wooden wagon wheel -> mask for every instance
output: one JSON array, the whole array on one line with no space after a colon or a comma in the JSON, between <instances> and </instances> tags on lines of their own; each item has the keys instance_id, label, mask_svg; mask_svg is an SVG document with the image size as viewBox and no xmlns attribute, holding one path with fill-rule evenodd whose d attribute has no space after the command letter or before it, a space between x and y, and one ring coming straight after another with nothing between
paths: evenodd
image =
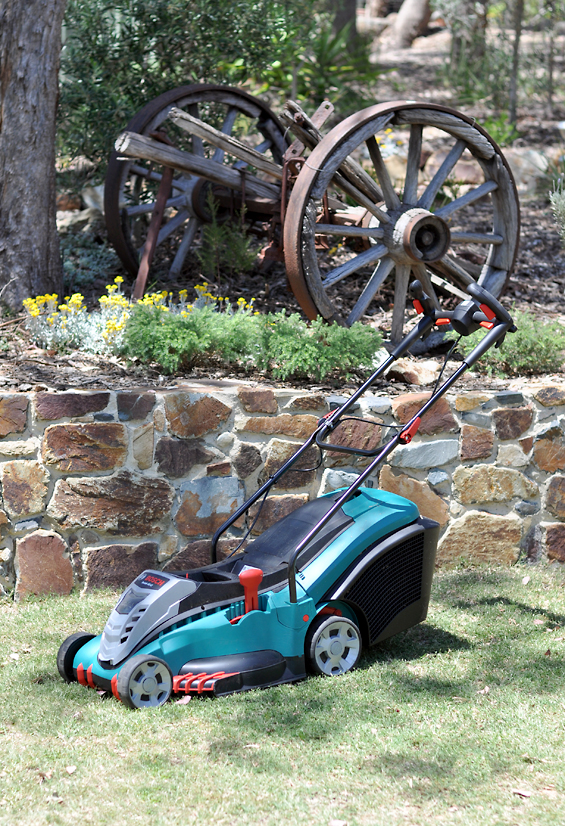
<instances>
[{"instance_id":1,"label":"wooden wagon wheel","mask_svg":"<svg viewBox=\"0 0 565 826\"><path fill-rule=\"evenodd\" d=\"M385 279L395 273L395 290L391 340L401 338L408 283L415 276L437 303L434 283L460 296L469 282L477 281L498 297L504 289L516 258L519 232L519 203L512 175L501 151L487 133L471 119L449 108L425 103L398 101L374 105L353 115L332 129L313 149L301 171L290 197L284 231L285 264L292 288L311 318L317 314L348 326L365 316ZM432 179L423 183L421 169L422 149L432 140L444 150ZM405 169L397 175L386 155L394 156L396 168L402 163L399 154L405 146ZM352 160L361 164L369 175L351 178ZM464 162L466 178L476 182L463 186L459 183Z\"/></svg>"},{"instance_id":2,"label":"wooden wagon wheel","mask_svg":"<svg viewBox=\"0 0 565 826\"><path fill-rule=\"evenodd\" d=\"M175 146L200 158L207 158L243 171L247 165L204 140L181 129L167 118L173 107L206 122L228 135L233 135L274 162L281 163L287 144L282 126L267 105L237 88L227 86L196 84L173 89L149 102L127 125L127 131L147 136L162 127ZM162 177L162 167L142 159L123 158L115 151L110 158L105 185L105 213L109 239L127 270L134 276L138 270L140 256L155 205L157 191ZM187 254L201 227L210 218L207 202L211 186L199 176L176 171L157 243L170 259L169 278L176 278L180 273ZM234 200L235 210L241 209L241 194Z\"/></svg>"}]
</instances>

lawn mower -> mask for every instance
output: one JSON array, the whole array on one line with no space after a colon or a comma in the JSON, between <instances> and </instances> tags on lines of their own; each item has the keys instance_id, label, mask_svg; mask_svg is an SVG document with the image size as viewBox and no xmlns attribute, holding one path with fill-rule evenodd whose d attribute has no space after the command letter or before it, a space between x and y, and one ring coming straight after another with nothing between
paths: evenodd
<instances>
[{"instance_id":1,"label":"lawn mower","mask_svg":"<svg viewBox=\"0 0 565 826\"><path fill-rule=\"evenodd\" d=\"M439 530L438 522L420 516L416 504L400 496L363 485L397 445L407 445L416 433L422 416L492 345L501 345L506 333L516 331L511 316L491 294L474 282L467 287L468 298L450 312L441 311L416 280L410 286L415 308L422 317L371 376L342 406L322 416L314 433L218 530L212 540L211 565L183 572L146 570L130 584L113 610L101 635L74 633L63 642L57 656L58 669L64 680L111 692L128 708L159 707L173 695L222 695L298 681L310 673L331 676L343 675L358 664L363 648L374 645L423 621L427 615ZM339 426L353 417L345 414L388 368L434 327L449 324L462 337L486 326L486 334L450 377L441 384L443 370L429 399L405 426L392 426L389 440L373 449L352 448L337 437ZM322 451L336 451L363 457L369 462L351 485L306 503L245 545L253 524L234 553L217 562L217 549L219 537L257 502L264 501L274 484L315 444Z\"/></svg>"}]
</instances>

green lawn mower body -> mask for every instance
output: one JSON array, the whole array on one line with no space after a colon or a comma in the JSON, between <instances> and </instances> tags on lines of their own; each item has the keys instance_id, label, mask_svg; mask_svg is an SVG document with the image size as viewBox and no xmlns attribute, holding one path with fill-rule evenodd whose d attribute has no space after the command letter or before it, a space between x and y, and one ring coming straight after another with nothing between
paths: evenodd
<instances>
[{"instance_id":1,"label":"green lawn mower body","mask_svg":"<svg viewBox=\"0 0 565 826\"><path fill-rule=\"evenodd\" d=\"M220 695L300 680L310 672L334 677L356 667L363 649L422 622L427 615L439 530L438 522L421 517L415 504L399 496L363 484L397 445L409 443L423 415L478 357L513 329L512 319L491 295L473 283L468 289L471 300L461 303L453 313L438 313L416 281L412 289L424 317L385 362L343 406L324 417L312 437L218 531L213 540L211 565L185 572L146 570L129 586L111 614L101 636L77 632L63 642L56 661L63 679L110 692L131 708L160 706L173 694ZM467 335L483 323L490 330L458 370L435 392L408 424L400 428L386 444L372 451L343 446L327 441L359 396L398 358L439 319L448 318ZM351 486L306 503L226 559L216 561L217 539L269 490L311 445L369 457L371 461Z\"/></svg>"}]
</instances>

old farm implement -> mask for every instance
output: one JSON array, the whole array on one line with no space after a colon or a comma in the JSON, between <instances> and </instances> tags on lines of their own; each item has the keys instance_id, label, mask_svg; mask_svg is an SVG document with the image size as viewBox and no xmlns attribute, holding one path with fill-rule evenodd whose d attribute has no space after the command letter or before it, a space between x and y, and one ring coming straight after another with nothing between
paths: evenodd
<instances>
[{"instance_id":1,"label":"old farm implement","mask_svg":"<svg viewBox=\"0 0 565 826\"><path fill-rule=\"evenodd\" d=\"M218 221L237 216L247 231L264 238L264 261L284 259L289 283L305 314L349 325L363 317L386 278L395 278L391 339L401 339L408 284L416 276L437 308L437 289L465 298L467 285L476 282L498 297L506 285L517 254L519 227L519 204L513 178L503 154L484 129L467 116L440 105L410 101L382 102L355 113L323 135L321 129L334 108L326 100L311 118L292 100L278 118L263 101L238 89L216 85L192 85L171 90L147 104L128 124L110 161L105 190L105 207L109 236L125 267L137 278L134 296L141 297L155 250L168 265L170 279L178 278L192 246L200 243L201 229L211 221L211 198Z\"/></svg>"}]
</instances>

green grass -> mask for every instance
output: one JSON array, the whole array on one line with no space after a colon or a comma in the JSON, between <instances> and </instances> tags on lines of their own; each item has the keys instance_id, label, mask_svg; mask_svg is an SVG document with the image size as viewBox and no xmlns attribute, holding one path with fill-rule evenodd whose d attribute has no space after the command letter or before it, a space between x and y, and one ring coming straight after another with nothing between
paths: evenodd
<instances>
[{"instance_id":1,"label":"green grass","mask_svg":"<svg viewBox=\"0 0 565 826\"><path fill-rule=\"evenodd\" d=\"M109 593L38 600L18 605L0 603L2 650L0 661L0 823L13 824L188 824L302 824L326 826L333 820L354 824L418 826L438 824L546 826L565 823L565 767L562 756L565 731L565 570L558 567L457 570L437 575L427 622L367 653L357 671L338 679L312 678L302 683L215 700L193 699L187 706L171 703L155 711L131 711L76 684L65 685L56 674L55 655L62 638L77 630L100 630L116 597Z\"/></svg>"}]
</instances>

